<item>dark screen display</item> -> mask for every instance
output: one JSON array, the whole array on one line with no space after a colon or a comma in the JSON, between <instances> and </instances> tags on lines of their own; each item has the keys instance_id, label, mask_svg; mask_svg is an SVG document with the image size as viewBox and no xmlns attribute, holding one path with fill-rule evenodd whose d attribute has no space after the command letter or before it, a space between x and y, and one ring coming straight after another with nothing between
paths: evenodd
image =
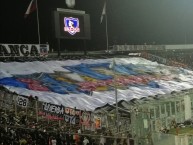
<instances>
[{"instance_id":1,"label":"dark screen display","mask_svg":"<svg viewBox=\"0 0 193 145\"><path fill-rule=\"evenodd\" d=\"M53 16L54 22L53 20L53 25L55 36L56 38L63 39L90 39L90 15L88 14L80 14L76 13L62 12L55 11L53 12Z\"/></svg>"}]
</instances>

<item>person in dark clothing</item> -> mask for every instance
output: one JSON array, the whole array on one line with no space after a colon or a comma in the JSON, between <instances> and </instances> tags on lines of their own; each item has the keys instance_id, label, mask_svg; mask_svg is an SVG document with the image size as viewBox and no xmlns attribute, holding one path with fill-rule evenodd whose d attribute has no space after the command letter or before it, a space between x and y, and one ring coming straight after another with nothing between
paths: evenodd
<instances>
[{"instance_id":1,"label":"person in dark clothing","mask_svg":"<svg viewBox=\"0 0 193 145\"><path fill-rule=\"evenodd\" d=\"M57 134L56 141L57 141L57 145L62 145L62 141L60 135L61 134Z\"/></svg>"},{"instance_id":2,"label":"person in dark clothing","mask_svg":"<svg viewBox=\"0 0 193 145\"><path fill-rule=\"evenodd\" d=\"M67 145L71 145L71 144L73 141L73 137L70 133L69 135L70 132L67 132L66 137L66 141Z\"/></svg>"},{"instance_id":3,"label":"person in dark clothing","mask_svg":"<svg viewBox=\"0 0 193 145\"><path fill-rule=\"evenodd\" d=\"M114 141L112 138L106 138L106 145L113 145ZM112 133L110 129L107 134L107 136L112 136Z\"/></svg>"}]
</instances>

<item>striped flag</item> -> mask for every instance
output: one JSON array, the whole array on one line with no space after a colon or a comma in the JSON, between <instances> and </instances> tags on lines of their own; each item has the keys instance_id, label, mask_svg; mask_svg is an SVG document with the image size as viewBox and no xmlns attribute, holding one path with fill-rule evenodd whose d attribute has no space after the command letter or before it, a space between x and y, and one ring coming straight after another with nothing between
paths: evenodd
<instances>
[{"instance_id":1,"label":"striped flag","mask_svg":"<svg viewBox=\"0 0 193 145\"><path fill-rule=\"evenodd\" d=\"M25 17L24 15L25 18L30 14L37 9L36 0L31 0L31 1L25 13Z\"/></svg>"},{"instance_id":2,"label":"striped flag","mask_svg":"<svg viewBox=\"0 0 193 145\"><path fill-rule=\"evenodd\" d=\"M100 23L102 23L103 19L103 18L106 14L106 0L105 0L102 13L101 15L101 19Z\"/></svg>"}]
</instances>

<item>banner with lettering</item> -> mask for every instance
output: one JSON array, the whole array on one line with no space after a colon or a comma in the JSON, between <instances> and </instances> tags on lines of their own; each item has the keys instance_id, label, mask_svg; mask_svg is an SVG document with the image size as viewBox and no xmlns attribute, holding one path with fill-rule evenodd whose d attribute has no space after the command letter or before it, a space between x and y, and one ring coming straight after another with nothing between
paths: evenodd
<instances>
[{"instance_id":1,"label":"banner with lettering","mask_svg":"<svg viewBox=\"0 0 193 145\"><path fill-rule=\"evenodd\" d=\"M45 101L42 106L43 113L44 112L48 114L53 115L60 117L62 117L64 114L64 108L61 104L61 106L49 103L45 103Z\"/></svg>"},{"instance_id":2,"label":"banner with lettering","mask_svg":"<svg viewBox=\"0 0 193 145\"><path fill-rule=\"evenodd\" d=\"M49 46L48 44L0 44L0 57L44 57L48 56Z\"/></svg>"},{"instance_id":3,"label":"banner with lettering","mask_svg":"<svg viewBox=\"0 0 193 145\"><path fill-rule=\"evenodd\" d=\"M74 108L65 107L64 112L64 118L65 122L72 124L76 125L74 124L80 124L80 117L81 111Z\"/></svg>"},{"instance_id":4,"label":"banner with lettering","mask_svg":"<svg viewBox=\"0 0 193 145\"><path fill-rule=\"evenodd\" d=\"M40 111L39 113L38 111L38 115L45 118L45 119L52 120L58 120L56 121L60 120L64 121L64 118L62 117L58 117L60 116L50 114L45 112Z\"/></svg>"},{"instance_id":5,"label":"banner with lettering","mask_svg":"<svg viewBox=\"0 0 193 145\"><path fill-rule=\"evenodd\" d=\"M19 96L17 98L17 105L21 107L27 107L28 105L29 99L25 97Z\"/></svg>"}]
</instances>

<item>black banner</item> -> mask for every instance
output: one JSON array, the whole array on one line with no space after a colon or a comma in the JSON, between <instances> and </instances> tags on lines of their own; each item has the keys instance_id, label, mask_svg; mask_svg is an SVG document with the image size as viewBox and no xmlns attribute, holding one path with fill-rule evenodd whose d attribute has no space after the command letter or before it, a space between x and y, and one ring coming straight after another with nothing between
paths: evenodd
<instances>
[{"instance_id":1,"label":"black banner","mask_svg":"<svg viewBox=\"0 0 193 145\"><path fill-rule=\"evenodd\" d=\"M80 122L80 115L81 111L74 108L65 107L64 112L64 118L65 122L72 124L79 124Z\"/></svg>"},{"instance_id":2,"label":"black banner","mask_svg":"<svg viewBox=\"0 0 193 145\"><path fill-rule=\"evenodd\" d=\"M43 103L42 107L44 108L42 108L44 112L54 115L59 116L63 116L64 114L64 107L62 106L57 105L48 103Z\"/></svg>"}]
</instances>

